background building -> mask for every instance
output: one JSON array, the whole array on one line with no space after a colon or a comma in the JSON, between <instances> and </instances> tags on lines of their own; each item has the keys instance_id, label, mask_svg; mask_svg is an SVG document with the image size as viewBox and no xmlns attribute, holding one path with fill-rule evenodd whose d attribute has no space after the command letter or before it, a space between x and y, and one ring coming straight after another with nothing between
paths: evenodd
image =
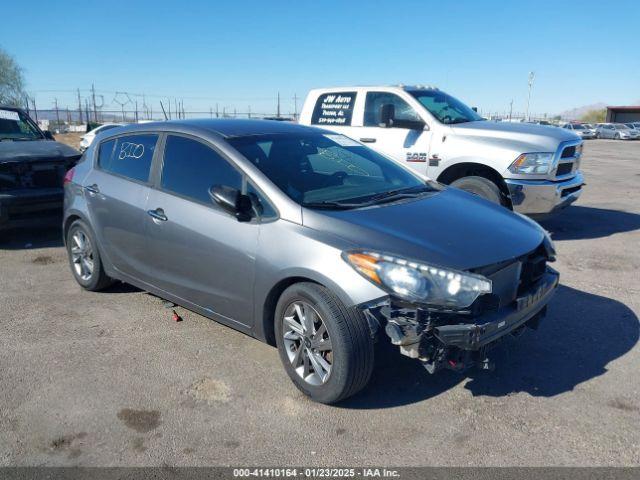
<instances>
[{"instance_id":1,"label":"background building","mask_svg":"<svg viewBox=\"0 0 640 480\"><path fill-rule=\"evenodd\" d=\"M620 123L635 122L640 121L640 106L608 106L606 116L606 122Z\"/></svg>"}]
</instances>

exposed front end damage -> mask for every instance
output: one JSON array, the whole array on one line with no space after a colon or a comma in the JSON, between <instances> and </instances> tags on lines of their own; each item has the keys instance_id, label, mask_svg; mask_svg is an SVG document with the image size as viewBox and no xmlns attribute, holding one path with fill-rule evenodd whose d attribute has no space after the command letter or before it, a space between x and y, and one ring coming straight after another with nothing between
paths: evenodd
<instances>
[{"instance_id":1,"label":"exposed front end damage","mask_svg":"<svg viewBox=\"0 0 640 480\"><path fill-rule=\"evenodd\" d=\"M483 273L493 281L494 293L479 298L469 309L462 311L448 311L408 302L391 296L361 307L372 330L380 333L383 329L393 345L398 346L402 354L419 360L430 374L444 368L459 371L475 366L484 369L492 369L493 365L487 358L487 352L509 334L518 336L526 328L536 329L540 321L546 314L547 306L558 286L559 274L546 265L546 257L542 251L538 250L513 262L507 262L482 269Z\"/></svg>"}]
</instances>

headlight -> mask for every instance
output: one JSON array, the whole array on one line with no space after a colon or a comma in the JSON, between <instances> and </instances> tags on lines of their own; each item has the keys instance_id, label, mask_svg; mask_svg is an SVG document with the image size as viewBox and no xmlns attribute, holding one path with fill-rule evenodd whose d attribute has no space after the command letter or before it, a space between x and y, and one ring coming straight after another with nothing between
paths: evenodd
<instances>
[{"instance_id":1,"label":"headlight","mask_svg":"<svg viewBox=\"0 0 640 480\"><path fill-rule=\"evenodd\" d=\"M372 252L355 251L343 253L343 258L357 271L368 280L391 293L408 300L424 303L435 306L460 309L470 306L480 295L489 293L493 290L491 281L480 275L414 262L404 259Z\"/></svg>"},{"instance_id":2,"label":"headlight","mask_svg":"<svg viewBox=\"0 0 640 480\"><path fill-rule=\"evenodd\" d=\"M527 153L519 155L509 168L509 172L516 174L547 174L549 171L553 161L554 153Z\"/></svg>"}]
</instances>

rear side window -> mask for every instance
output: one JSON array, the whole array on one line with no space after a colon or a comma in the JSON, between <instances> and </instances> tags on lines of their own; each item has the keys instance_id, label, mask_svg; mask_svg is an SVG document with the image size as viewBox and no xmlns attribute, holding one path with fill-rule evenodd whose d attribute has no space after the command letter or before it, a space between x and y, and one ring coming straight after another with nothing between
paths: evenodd
<instances>
[{"instance_id":1,"label":"rear side window","mask_svg":"<svg viewBox=\"0 0 640 480\"><path fill-rule=\"evenodd\" d=\"M311 124L318 125L350 126L352 117L355 100L356 96L356 92L336 92L319 95L311 119Z\"/></svg>"},{"instance_id":2,"label":"rear side window","mask_svg":"<svg viewBox=\"0 0 640 480\"><path fill-rule=\"evenodd\" d=\"M394 105L395 113L395 118L399 120L415 121L420 122L421 118L407 102L395 94L386 92L369 92L366 96L366 101L364 115L364 126L379 126L381 120L380 111L382 105L389 104Z\"/></svg>"},{"instance_id":3,"label":"rear side window","mask_svg":"<svg viewBox=\"0 0 640 480\"><path fill-rule=\"evenodd\" d=\"M208 146L198 141L180 136L168 135L166 142L161 185L163 189L203 203L212 204L209 194L209 189L214 185L228 186L240 190L242 186L242 174L214 150Z\"/></svg>"},{"instance_id":4,"label":"rear side window","mask_svg":"<svg viewBox=\"0 0 640 480\"><path fill-rule=\"evenodd\" d=\"M157 134L141 134L139 135L128 135L104 142L100 145L98 157L98 164L100 168L108 172L123 176L137 181L146 182L148 181L150 169L158 138Z\"/></svg>"}]
</instances>

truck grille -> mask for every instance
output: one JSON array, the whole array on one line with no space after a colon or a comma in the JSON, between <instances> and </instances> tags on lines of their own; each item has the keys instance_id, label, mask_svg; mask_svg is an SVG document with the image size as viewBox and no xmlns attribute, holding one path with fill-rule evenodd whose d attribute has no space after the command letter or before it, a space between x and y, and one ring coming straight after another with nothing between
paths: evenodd
<instances>
[{"instance_id":1,"label":"truck grille","mask_svg":"<svg viewBox=\"0 0 640 480\"><path fill-rule=\"evenodd\" d=\"M23 189L52 188L62 187L64 175L67 169L71 167L75 163L75 159L70 159L69 164L59 160L51 161L13 161L0 164L0 190Z\"/></svg>"},{"instance_id":2,"label":"truck grille","mask_svg":"<svg viewBox=\"0 0 640 480\"><path fill-rule=\"evenodd\" d=\"M556 175L559 176L566 175L572 172L573 166L573 162L566 162L568 163L563 163L559 164L557 168Z\"/></svg>"},{"instance_id":3,"label":"truck grille","mask_svg":"<svg viewBox=\"0 0 640 480\"><path fill-rule=\"evenodd\" d=\"M568 146L563 149L561 156L561 158L571 158L575 156L576 151L576 147L575 145L573 146Z\"/></svg>"}]
</instances>

